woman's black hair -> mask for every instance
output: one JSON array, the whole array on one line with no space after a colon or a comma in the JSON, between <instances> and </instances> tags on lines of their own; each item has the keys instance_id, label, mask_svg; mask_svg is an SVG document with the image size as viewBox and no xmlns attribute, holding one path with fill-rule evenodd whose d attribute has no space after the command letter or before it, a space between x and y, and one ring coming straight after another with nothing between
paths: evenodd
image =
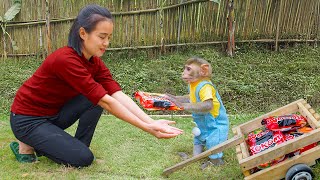
<instances>
[{"instance_id":1,"label":"woman's black hair","mask_svg":"<svg viewBox=\"0 0 320 180\"><path fill-rule=\"evenodd\" d=\"M88 34L89 33L93 30L94 30L98 22L105 20L108 20L113 21L113 18L111 14L108 9L105 8L98 5L92 4L94 5L88 5L83 8L79 13L74 22L70 30L68 38L68 46L73 48L79 55L79 56L83 56L81 50L83 41L80 36L79 31L79 30L82 26Z\"/></svg>"}]
</instances>

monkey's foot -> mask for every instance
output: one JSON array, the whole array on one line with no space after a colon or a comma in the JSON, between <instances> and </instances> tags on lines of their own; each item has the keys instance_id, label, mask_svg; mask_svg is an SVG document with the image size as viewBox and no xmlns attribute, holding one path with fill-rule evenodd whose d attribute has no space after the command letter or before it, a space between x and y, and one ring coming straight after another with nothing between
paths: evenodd
<instances>
[{"instance_id":1,"label":"monkey's foot","mask_svg":"<svg viewBox=\"0 0 320 180\"><path fill-rule=\"evenodd\" d=\"M183 160L187 160L188 159L188 155L184 152L178 152L178 154L182 159Z\"/></svg>"},{"instance_id":2,"label":"monkey's foot","mask_svg":"<svg viewBox=\"0 0 320 180\"><path fill-rule=\"evenodd\" d=\"M207 167L211 165L212 166L219 166L224 165L224 160L221 158L217 158L219 159L211 159L201 164L201 169L203 170L207 168Z\"/></svg>"}]
</instances>

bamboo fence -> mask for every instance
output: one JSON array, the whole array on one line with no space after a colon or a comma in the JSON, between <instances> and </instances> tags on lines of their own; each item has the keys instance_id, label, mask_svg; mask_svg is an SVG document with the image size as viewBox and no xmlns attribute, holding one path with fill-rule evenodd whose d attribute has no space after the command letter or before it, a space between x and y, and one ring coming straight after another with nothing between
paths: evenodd
<instances>
[{"instance_id":1,"label":"bamboo fence","mask_svg":"<svg viewBox=\"0 0 320 180\"><path fill-rule=\"evenodd\" d=\"M230 0L221 0L219 4L208 0L22 0L22 7L20 12L14 20L7 23L6 30L16 42L19 49L14 51L10 45L10 41L6 37L6 51L9 56L19 56L40 55L44 53L49 53L58 48L66 45L70 27L79 10L87 4L97 4L108 8L113 14L115 23L113 35L109 50L140 49L155 49L163 51L170 47L177 48L181 46L216 44L226 44L228 39L228 4ZM263 42L274 43L277 50L279 42L318 42L320 35L320 0L234 0L235 28L234 34L236 43L244 42ZM12 6L12 0L1 0L0 5L0 17ZM1 32L0 39L0 55L4 52L3 36Z\"/></svg>"}]
</instances>

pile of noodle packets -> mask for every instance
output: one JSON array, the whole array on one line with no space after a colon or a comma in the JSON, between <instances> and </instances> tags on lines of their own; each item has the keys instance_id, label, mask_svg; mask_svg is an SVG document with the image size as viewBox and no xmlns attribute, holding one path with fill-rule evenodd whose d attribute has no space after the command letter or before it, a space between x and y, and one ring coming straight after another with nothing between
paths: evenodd
<instances>
[{"instance_id":1,"label":"pile of noodle packets","mask_svg":"<svg viewBox=\"0 0 320 180\"><path fill-rule=\"evenodd\" d=\"M248 135L247 142L250 154L251 155L257 154L271 148L290 140L294 139L300 136L313 130L308 124L306 119L303 115L292 114L291 115L273 116L266 118L261 121L263 128L258 129L249 133ZM281 157L279 157L268 162L259 165L252 171L258 171L272 166L289 158L299 154L312 148L318 145L317 143L313 143L300 149L294 151Z\"/></svg>"}]
</instances>

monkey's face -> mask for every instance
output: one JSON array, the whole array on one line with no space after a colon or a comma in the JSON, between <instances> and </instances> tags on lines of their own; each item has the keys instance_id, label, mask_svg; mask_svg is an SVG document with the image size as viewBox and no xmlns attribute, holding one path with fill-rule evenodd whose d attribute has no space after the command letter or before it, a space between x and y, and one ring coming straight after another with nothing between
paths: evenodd
<instances>
[{"instance_id":1,"label":"monkey's face","mask_svg":"<svg viewBox=\"0 0 320 180\"><path fill-rule=\"evenodd\" d=\"M188 64L190 65L186 64L184 67L184 70L182 74L182 78L186 83L190 83L195 82L201 78L200 71L200 66L194 63L192 64Z\"/></svg>"}]
</instances>

